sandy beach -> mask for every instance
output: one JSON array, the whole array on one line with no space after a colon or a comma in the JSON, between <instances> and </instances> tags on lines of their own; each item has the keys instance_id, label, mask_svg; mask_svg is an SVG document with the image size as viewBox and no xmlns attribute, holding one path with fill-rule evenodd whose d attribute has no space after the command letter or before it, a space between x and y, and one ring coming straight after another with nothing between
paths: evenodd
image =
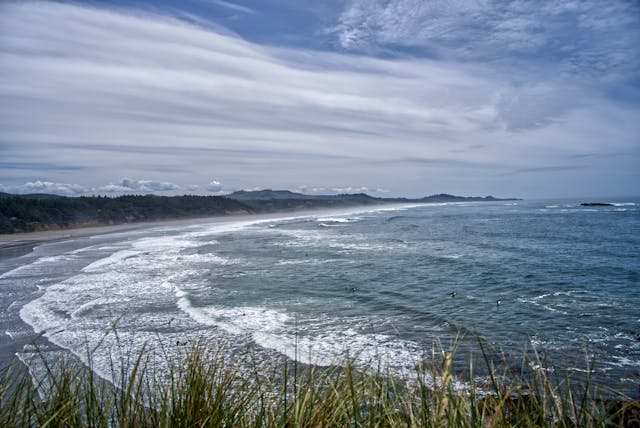
<instances>
[{"instance_id":1,"label":"sandy beach","mask_svg":"<svg viewBox=\"0 0 640 428\"><path fill-rule=\"evenodd\" d=\"M72 228L56 230L9 234L0 234L0 257L10 255L14 256L20 253L24 254L30 251L34 247L40 244L74 238L107 234L154 227L187 224L193 224L220 221L232 221L247 217L244 215L230 215L224 216L168 220L164 220L152 222L129 223L123 224Z\"/></svg>"},{"instance_id":2,"label":"sandy beach","mask_svg":"<svg viewBox=\"0 0 640 428\"><path fill-rule=\"evenodd\" d=\"M150 222L128 223L122 224L71 228L56 230L9 234L0 234L0 258L28 253L34 247L41 244L75 238L122 232L146 228L180 225L186 225L215 222L231 222L250 219L273 219L285 217L292 217L314 213L336 213L367 210L378 208L388 208L389 204L380 206L369 206L327 209L304 210L289 212L281 212L266 214L235 214L207 217L200 217L183 219L163 220Z\"/></svg>"}]
</instances>

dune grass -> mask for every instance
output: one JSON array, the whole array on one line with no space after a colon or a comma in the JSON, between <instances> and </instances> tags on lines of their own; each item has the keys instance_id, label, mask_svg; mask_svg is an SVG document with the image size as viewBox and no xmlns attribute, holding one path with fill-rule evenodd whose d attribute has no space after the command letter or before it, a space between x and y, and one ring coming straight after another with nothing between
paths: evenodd
<instances>
[{"instance_id":1,"label":"dune grass","mask_svg":"<svg viewBox=\"0 0 640 428\"><path fill-rule=\"evenodd\" d=\"M466 370L471 383L464 389L457 388L453 375L454 358L451 352L433 352L431 365L418 367L409 379L400 379L372 366L365 370L355 367L347 356L341 366L324 368L287 363L277 369L248 371L224 360L220 353L203 344L185 347L183 356L168 361L169 372L157 369L152 351L144 348L121 365L113 365L112 382L104 381L85 365L73 360L62 360L51 366L37 351L34 358L42 358L46 374L34 382L27 370L14 366L6 370L0 385L0 426L7 427L366 427L557 427L621 427L640 426L640 404L624 397L601 399L590 381L574 383L569 378L553 379L543 369L526 378L505 368L501 372L485 354L477 361L468 358ZM482 385L474 384L474 365L481 363L488 375Z\"/></svg>"}]
</instances>

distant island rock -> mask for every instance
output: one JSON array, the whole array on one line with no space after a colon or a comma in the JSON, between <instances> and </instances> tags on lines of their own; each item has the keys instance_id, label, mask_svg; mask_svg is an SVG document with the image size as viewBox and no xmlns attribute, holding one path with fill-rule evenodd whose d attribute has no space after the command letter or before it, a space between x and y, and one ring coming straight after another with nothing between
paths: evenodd
<instances>
[{"instance_id":1,"label":"distant island rock","mask_svg":"<svg viewBox=\"0 0 640 428\"><path fill-rule=\"evenodd\" d=\"M594 202L591 202L587 203L582 203L579 205L584 206L590 207L597 206L613 206L615 205L610 203Z\"/></svg>"},{"instance_id":2,"label":"distant island rock","mask_svg":"<svg viewBox=\"0 0 640 428\"><path fill-rule=\"evenodd\" d=\"M220 216L236 214L254 214L298 211L315 209L342 208L373 205L485 201L502 201L515 199L501 199L490 196L482 197L465 197L446 194L438 194L416 199L402 198L378 198L363 193L330 195L309 195L283 190L266 189L255 191L239 191L223 196L204 196L186 195L182 196L128 195L115 197L93 196L68 197L46 194L16 195L0 192L0 233L14 233L51 230L163 220Z\"/></svg>"}]
</instances>

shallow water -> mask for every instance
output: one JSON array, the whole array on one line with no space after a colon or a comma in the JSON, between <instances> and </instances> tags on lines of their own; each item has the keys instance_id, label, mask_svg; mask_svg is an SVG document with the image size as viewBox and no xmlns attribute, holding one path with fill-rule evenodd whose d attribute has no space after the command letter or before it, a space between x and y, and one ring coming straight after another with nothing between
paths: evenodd
<instances>
[{"instance_id":1,"label":"shallow water","mask_svg":"<svg viewBox=\"0 0 640 428\"><path fill-rule=\"evenodd\" d=\"M391 371L409 374L422 359L428 360L436 342L447 348L460 334L459 353L464 356L475 349L478 338L506 353L516 367L525 345L549 356L549 370L574 372L585 369L585 360L595 361L594 377L602 383L637 395L640 374L640 201L626 198L609 207L580 207L576 201L530 201L483 203L433 204L282 218L167 226L41 245L32 254L0 261L1 327L7 332L0 342L0 355L5 363L17 352L24 360L34 342L67 350L86 361L87 350L101 344L91 363L97 372L109 378L109 348L140 349L143 343L161 345L165 353L177 352L182 343L198 340L228 344L230 358L248 354L254 366L265 360L291 359L323 365L341 362L346 351L361 365L380 359ZM117 335L106 331L116 322Z\"/></svg>"}]
</instances>

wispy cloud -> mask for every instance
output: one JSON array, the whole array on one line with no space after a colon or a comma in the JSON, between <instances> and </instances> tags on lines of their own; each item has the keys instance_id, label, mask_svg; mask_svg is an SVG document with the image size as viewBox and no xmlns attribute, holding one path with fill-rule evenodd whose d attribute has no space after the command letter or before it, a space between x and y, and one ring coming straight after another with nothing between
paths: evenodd
<instances>
[{"instance_id":1,"label":"wispy cloud","mask_svg":"<svg viewBox=\"0 0 640 428\"><path fill-rule=\"evenodd\" d=\"M90 190L99 193L146 193L163 192L181 190L180 186L170 182L165 181L143 180L137 180L128 178L124 178L119 183L111 183Z\"/></svg>"},{"instance_id":2,"label":"wispy cloud","mask_svg":"<svg viewBox=\"0 0 640 428\"><path fill-rule=\"evenodd\" d=\"M76 171L84 169L78 165L66 165L57 163L33 162L0 162L0 169L27 170L27 171L38 170L45 171L49 170L62 171Z\"/></svg>"},{"instance_id":3,"label":"wispy cloud","mask_svg":"<svg viewBox=\"0 0 640 428\"><path fill-rule=\"evenodd\" d=\"M73 196L97 194L139 194L162 193L175 194L180 191L187 190L191 192L200 190L200 186L189 186L184 188L176 184L167 181L139 180L128 178L124 178L119 181L93 187L89 187L78 184L70 183L53 182L38 180L21 184L9 185L0 184L0 191L16 194L47 193L68 196Z\"/></svg>"},{"instance_id":4,"label":"wispy cloud","mask_svg":"<svg viewBox=\"0 0 640 428\"><path fill-rule=\"evenodd\" d=\"M254 14L256 13L254 9L236 3L223 0L209 0L214 4L234 11L249 14Z\"/></svg>"},{"instance_id":5,"label":"wispy cloud","mask_svg":"<svg viewBox=\"0 0 640 428\"><path fill-rule=\"evenodd\" d=\"M504 173L500 175L511 175L527 173L546 173L557 172L570 171L580 169L592 168L592 165L549 165L547 166L534 167L528 168L524 168L509 172Z\"/></svg>"},{"instance_id":6,"label":"wispy cloud","mask_svg":"<svg viewBox=\"0 0 640 428\"><path fill-rule=\"evenodd\" d=\"M497 172L531 167L584 153L599 153L605 151L637 152L638 104L618 105L607 100L601 87L561 76L512 75L472 61L461 62L455 59L382 59L346 54L263 47L232 36L156 15L132 14L62 3L12 2L0 5L0 152L5 165L24 165L43 158L50 164L84 169L82 179L72 180L97 189L115 177L144 176L157 183L174 183L184 189L193 183L211 183L211 170L229 188L262 187L291 187L303 181L331 189L354 183L371 183L368 188L389 187L396 193L421 194L443 190L473 192L476 186L491 186L492 193L515 183L496 184L489 177ZM10 185L45 177L39 169L9 172L10 167L0 169L0 182ZM373 12L388 10L384 23L400 18L399 9L402 1L379 3ZM66 182L74 170L49 170L46 177L49 182ZM425 162L385 162L391 159L429 159L449 161L435 166ZM461 165L475 165L466 187L460 177ZM453 37L455 31L444 28L441 38ZM397 28L411 25L402 17ZM113 186L134 188L117 181ZM360 15L354 11L354 29ZM466 150L473 144L482 150Z\"/></svg>"},{"instance_id":7,"label":"wispy cloud","mask_svg":"<svg viewBox=\"0 0 640 428\"><path fill-rule=\"evenodd\" d=\"M8 186L0 184L0 191L15 194L29 194L38 193L55 194L67 196L75 196L87 193L88 189L80 185L76 184L62 183L37 180L39 181L29 182L20 185Z\"/></svg>"},{"instance_id":8,"label":"wispy cloud","mask_svg":"<svg viewBox=\"0 0 640 428\"><path fill-rule=\"evenodd\" d=\"M372 51L401 46L421 50L422 54L464 60L477 60L495 62L508 66L527 64L538 72L550 71L610 78L638 78L640 55L640 6L639 2L590 0L582 1L567 1L545 0L532 2L487 0L461 1L437 0L432 1L412 0L353 0L344 10L337 25L330 29L342 47L349 50Z\"/></svg>"},{"instance_id":9,"label":"wispy cloud","mask_svg":"<svg viewBox=\"0 0 640 428\"><path fill-rule=\"evenodd\" d=\"M340 194L344 194L365 193L371 195L378 196L387 194L391 191L383 188L372 188L364 186L355 186L333 187L299 185L293 190L304 194L315 195Z\"/></svg>"},{"instance_id":10,"label":"wispy cloud","mask_svg":"<svg viewBox=\"0 0 640 428\"><path fill-rule=\"evenodd\" d=\"M141 180L137 180L128 178L124 178L119 181L93 187L89 187L78 184L54 182L38 180L21 184L9 185L0 184L0 191L17 194L42 193L46 193L71 196L94 194L134 194L166 192L174 193L183 189L181 186L167 181ZM195 187L199 190L199 185Z\"/></svg>"}]
</instances>

